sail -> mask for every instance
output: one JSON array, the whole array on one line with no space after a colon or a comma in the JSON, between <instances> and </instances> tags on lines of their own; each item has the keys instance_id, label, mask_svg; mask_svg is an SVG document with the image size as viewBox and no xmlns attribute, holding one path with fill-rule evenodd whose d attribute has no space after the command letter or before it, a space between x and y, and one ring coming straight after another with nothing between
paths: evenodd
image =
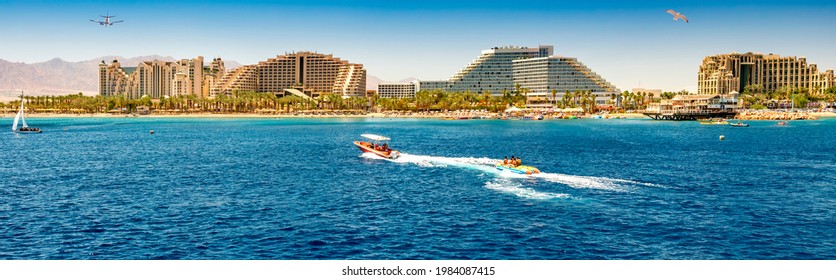
<instances>
[{"instance_id":1,"label":"sail","mask_svg":"<svg viewBox=\"0 0 836 280\"><path fill-rule=\"evenodd\" d=\"M13 123L12 130L12 131L16 131L17 129L17 127L21 114L22 111L19 111L16 115Z\"/></svg>"}]
</instances>

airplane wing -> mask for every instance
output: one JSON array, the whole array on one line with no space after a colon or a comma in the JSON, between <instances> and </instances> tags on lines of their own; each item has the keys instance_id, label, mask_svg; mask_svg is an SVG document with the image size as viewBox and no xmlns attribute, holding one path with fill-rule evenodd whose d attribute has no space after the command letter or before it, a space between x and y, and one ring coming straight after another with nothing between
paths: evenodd
<instances>
[{"instance_id":1,"label":"airplane wing","mask_svg":"<svg viewBox=\"0 0 836 280\"><path fill-rule=\"evenodd\" d=\"M677 13L673 10L669 9L667 10L666 11L666 12L675 16L676 14Z\"/></svg>"},{"instance_id":2,"label":"airplane wing","mask_svg":"<svg viewBox=\"0 0 836 280\"><path fill-rule=\"evenodd\" d=\"M100 23L98 21L94 20L91 19L90 21L96 23Z\"/></svg>"},{"instance_id":3,"label":"airplane wing","mask_svg":"<svg viewBox=\"0 0 836 280\"><path fill-rule=\"evenodd\" d=\"M114 21L110 23L112 24L124 22L124 20L118 20L120 21ZM687 22L687 19L686 20Z\"/></svg>"}]
</instances>

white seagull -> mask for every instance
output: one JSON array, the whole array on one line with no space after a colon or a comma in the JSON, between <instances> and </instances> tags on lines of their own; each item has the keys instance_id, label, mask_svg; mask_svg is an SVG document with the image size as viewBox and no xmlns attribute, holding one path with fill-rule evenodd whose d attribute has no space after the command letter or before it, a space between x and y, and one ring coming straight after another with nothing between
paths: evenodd
<instances>
[{"instance_id":1,"label":"white seagull","mask_svg":"<svg viewBox=\"0 0 836 280\"><path fill-rule=\"evenodd\" d=\"M674 20L683 19L687 24L688 22L688 21L687 17L683 15L678 12L673 11L675 10L668 9L666 12L673 15L675 17L673 18Z\"/></svg>"}]
</instances>

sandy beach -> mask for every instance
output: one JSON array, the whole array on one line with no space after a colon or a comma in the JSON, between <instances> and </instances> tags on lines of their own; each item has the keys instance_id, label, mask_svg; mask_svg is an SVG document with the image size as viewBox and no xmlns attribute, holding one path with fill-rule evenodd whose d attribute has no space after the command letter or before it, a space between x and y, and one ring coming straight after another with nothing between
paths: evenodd
<instances>
[{"instance_id":1,"label":"sandy beach","mask_svg":"<svg viewBox=\"0 0 836 280\"><path fill-rule=\"evenodd\" d=\"M836 118L836 112L813 112L815 113L811 113L809 114L818 118Z\"/></svg>"}]
</instances>

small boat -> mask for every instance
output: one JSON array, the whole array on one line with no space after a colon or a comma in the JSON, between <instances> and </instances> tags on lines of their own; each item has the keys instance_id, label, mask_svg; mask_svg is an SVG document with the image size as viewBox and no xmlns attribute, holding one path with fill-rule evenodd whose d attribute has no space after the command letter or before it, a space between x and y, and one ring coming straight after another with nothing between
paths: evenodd
<instances>
[{"instance_id":1,"label":"small boat","mask_svg":"<svg viewBox=\"0 0 836 280\"><path fill-rule=\"evenodd\" d=\"M788 125L788 122L787 121L781 121L776 124L780 126L784 126Z\"/></svg>"},{"instance_id":2,"label":"small boat","mask_svg":"<svg viewBox=\"0 0 836 280\"><path fill-rule=\"evenodd\" d=\"M737 127L749 127L749 124L741 123L743 122L739 122L735 123L731 123L730 126Z\"/></svg>"},{"instance_id":3,"label":"small boat","mask_svg":"<svg viewBox=\"0 0 836 280\"><path fill-rule=\"evenodd\" d=\"M21 92L21 102L20 109L16 115L13 122L12 131L16 133L28 134L35 133L42 133L42 131L38 128L28 126L25 120L24 111L24 102L23 95ZM22 123L22 125L18 130L18 122Z\"/></svg>"},{"instance_id":4,"label":"small boat","mask_svg":"<svg viewBox=\"0 0 836 280\"><path fill-rule=\"evenodd\" d=\"M398 151L390 149L387 142L391 140L390 138L378 135L372 134L362 134L361 137L371 140L372 141L355 141L353 142L359 149L365 153L372 153L383 158L388 159L396 159L401 155ZM383 144L378 144L383 141Z\"/></svg>"},{"instance_id":5,"label":"small boat","mask_svg":"<svg viewBox=\"0 0 836 280\"><path fill-rule=\"evenodd\" d=\"M517 174L522 174L529 175L538 174L541 172L536 167L523 165L518 166L506 165L500 163L496 165L496 168L501 171L508 171Z\"/></svg>"},{"instance_id":6,"label":"small boat","mask_svg":"<svg viewBox=\"0 0 836 280\"><path fill-rule=\"evenodd\" d=\"M699 120L698 120L700 124L705 125L726 125L729 123L723 119L701 119Z\"/></svg>"}]
</instances>

